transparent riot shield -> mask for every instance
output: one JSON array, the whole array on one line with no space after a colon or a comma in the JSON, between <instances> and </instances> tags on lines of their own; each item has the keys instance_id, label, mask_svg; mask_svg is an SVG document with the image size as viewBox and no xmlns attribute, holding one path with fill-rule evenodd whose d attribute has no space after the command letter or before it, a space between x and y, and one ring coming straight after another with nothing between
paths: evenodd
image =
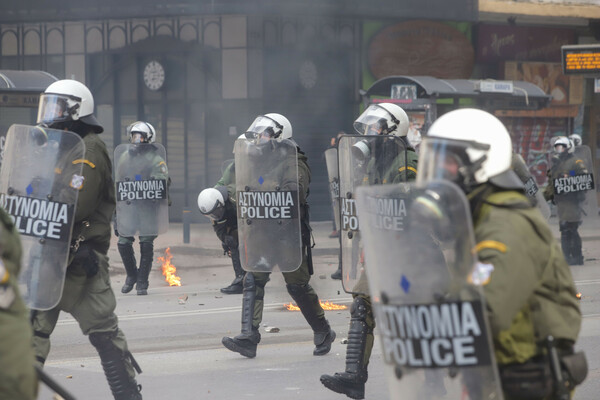
<instances>
[{"instance_id":1,"label":"transparent riot shield","mask_svg":"<svg viewBox=\"0 0 600 400\"><path fill-rule=\"evenodd\" d=\"M143 236L154 236L167 232L169 223L168 210L168 173L165 148L160 144L133 144L127 143L118 145L114 150L117 227L120 236L129 237L136 235Z\"/></svg>"},{"instance_id":2,"label":"transparent riot shield","mask_svg":"<svg viewBox=\"0 0 600 400\"><path fill-rule=\"evenodd\" d=\"M269 272L278 269L283 272L290 272L299 268L302 262L302 246L300 205L296 143L289 140L276 141L272 140L261 144L248 140L237 140L235 144L236 192L239 247L241 264L246 271Z\"/></svg>"},{"instance_id":3,"label":"transparent riot shield","mask_svg":"<svg viewBox=\"0 0 600 400\"><path fill-rule=\"evenodd\" d=\"M12 218L20 234L23 249L22 268L19 283L21 292L29 308L39 310L47 310L57 305L61 298L67 265L78 191L85 183L82 174L83 163L73 162L84 158L85 147L82 139L74 133L24 125L11 125L7 135L5 156L0 173L0 204Z\"/></svg>"},{"instance_id":4,"label":"transparent riot shield","mask_svg":"<svg viewBox=\"0 0 600 400\"><path fill-rule=\"evenodd\" d=\"M467 201L459 187L446 181L435 181L422 188L412 184L403 184L361 187L357 188L357 207L366 257L368 261L369 286L382 347L391 399L413 400L430 399L466 399L475 400L502 399L502 395L481 287L473 283L479 283L474 255L474 237Z\"/></svg>"},{"instance_id":5,"label":"transparent riot shield","mask_svg":"<svg viewBox=\"0 0 600 400\"><path fill-rule=\"evenodd\" d=\"M575 147L573 153L557 153L552 150L549 154L549 163L550 167L548 185L552 185L554 192L554 198L559 222L580 222L585 226L594 226L598 221L598 204L595 185L595 177L590 147L584 145Z\"/></svg>"},{"instance_id":6,"label":"transparent riot shield","mask_svg":"<svg viewBox=\"0 0 600 400\"><path fill-rule=\"evenodd\" d=\"M536 205L546 220L550 218L551 213L550 208L538 186L535 180L531 174L522 156L517 153L513 153L512 162L512 168L523 183L525 187L525 193L530 200Z\"/></svg>"},{"instance_id":7,"label":"transparent riot shield","mask_svg":"<svg viewBox=\"0 0 600 400\"><path fill-rule=\"evenodd\" d=\"M336 148L329 148L324 153L326 162L328 177L330 195L331 199L336 230L340 229L339 199L340 192L338 168L338 153Z\"/></svg>"},{"instance_id":8,"label":"transparent riot shield","mask_svg":"<svg viewBox=\"0 0 600 400\"><path fill-rule=\"evenodd\" d=\"M368 289L365 278L365 259L363 251L355 201L355 189L362 185L375 185L406 181L408 172L406 164L407 157L405 144L399 137L385 136L344 135L338 140L338 156L340 183L340 235L342 267L342 282L344 290L349 293L367 293Z\"/></svg>"}]
</instances>

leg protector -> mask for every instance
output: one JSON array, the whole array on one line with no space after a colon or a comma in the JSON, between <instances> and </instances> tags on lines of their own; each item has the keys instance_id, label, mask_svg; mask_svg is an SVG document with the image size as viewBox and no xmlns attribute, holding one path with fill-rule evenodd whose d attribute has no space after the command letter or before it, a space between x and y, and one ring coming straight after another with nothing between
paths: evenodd
<instances>
[{"instance_id":1,"label":"leg protector","mask_svg":"<svg viewBox=\"0 0 600 400\"><path fill-rule=\"evenodd\" d=\"M131 291L133 287L137 280L138 275L138 271L136 265L136 261L134 252L133 247L130 243L126 244L118 243L118 250L121 256L127 275L126 280L121 290L122 293L127 293Z\"/></svg>"},{"instance_id":2,"label":"leg protector","mask_svg":"<svg viewBox=\"0 0 600 400\"><path fill-rule=\"evenodd\" d=\"M140 259L140 265L136 287L137 293L139 295L146 295L149 283L148 280L150 272L152 267L153 255L153 242L140 242L140 250L141 254Z\"/></svg>"},{"instance_id":3,"label":"leg protector","mask_svg":"<svg viewBox=\"0 0 600 400\"><path fill-rule=\"evenodd\" d=\"M321 307L317 295L309 284L286 284L288 292L297 304L306 320L311 327L314 333L314 340L315 348L313 352L314 355L323 355L328 353L331 349L331 345L335 339L336 335L335 331L331 329L330 325L324 316L324 312Z\"/></svg>"},{"instance_id":4,"label":"leg protector","mask_svg":"<svg viewBox=\"0 0 600 400\"><path fill-rule=\"evenodd\" d=\"M243 282L243 288L241 326L241 334L233 338L227 337L223 337L222 344L228 349L249 358L255 358L257 346L261 338L258 328L253 326L253 319L256 300L256 286L254 274L250 272L245 275Z\"/></svg>"},{"instance_id":5,"label":"leg protector","mask_svg":"<svg viewBox=\"0 0 600 400\"><path fill-rule=\"evenodd\" d=\"M136 370L140 373L139 367L129 352L124 353L114 345L113 340L116 336L118 332L108 332L90 333L89 340L98 352L104 372L115 400L142 400L141 389L141 385L138 385L135 379L129 375L126 366L126 361L130 361Z\"/></svg>"},{"instance_id":6,"label":"leg protector","mask_svg":"<svg viewBox=\"0 0 600 400\"><path fill-rule=\"evenodd\" d=\"M368 303L362 297L356 297L353 302L351 310L351 319L348 334L348 344L346 356L346 371L332 375L321 375L320 380L324 386L337 393L342 393L353 399L364 399L365 385L368 378L366 355L366 351L369 344L372 346L372 339L369 341L369 336L373 332L366 322L369 309Z\"/></svg>"}]
</instances>

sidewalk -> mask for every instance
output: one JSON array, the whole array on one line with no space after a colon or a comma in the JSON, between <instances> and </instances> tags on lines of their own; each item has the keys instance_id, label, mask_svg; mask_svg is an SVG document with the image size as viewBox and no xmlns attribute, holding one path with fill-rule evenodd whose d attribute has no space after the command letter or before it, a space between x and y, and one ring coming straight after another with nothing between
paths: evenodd
<instances>
[{"instance_id":1,"label":"sidewalk","mask_svg":"<svg viewBox=\"0 0 600 400\"><path fill-rule=\"evenodd\" d=\"M171 223L168 232L159 236L154 243L155 257L163 255L168 247L179 256L200 257L218 257L224 255L221 244L216 236L210 223L195 223L190 225L189 243L184 242L183 223ZM315 244L313 251L313 256L337 256L339 249L339 238L328 238L332 230L332 221L327 221L311 222ZM600 239L600 217L590 221L586 221L578 230L584 242ZM123 272L124 268L117 250L117 239L114 235L111 240L111 247L109 251L110 264L116 274ZM557 219L551 217L549 223L556 239L560 242L560 234ZM135 247L137 253L137 244Z\"/></svg>"}]
</instances>

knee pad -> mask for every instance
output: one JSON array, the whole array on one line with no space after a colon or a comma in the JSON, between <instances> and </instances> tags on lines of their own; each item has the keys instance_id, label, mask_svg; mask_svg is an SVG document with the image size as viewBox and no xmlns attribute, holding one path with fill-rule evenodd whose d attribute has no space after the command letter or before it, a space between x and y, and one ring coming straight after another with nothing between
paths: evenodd
<instances>
[{"instance_id":1,"label":"knee pad","mask_svg":"<svg viewBox=\"0 0 600 400\"><path fill-rule=\"evenodd\" d=\"M369 307L368 303L364 298L360 297L356 297L353 301L351 308L351 318L360 320L365 321L369 312Z\"/></svg>"},{"instance_id":2,"label":"knee pad","mask_svg":"<svg viewBox=\"0 0 600 400\"><path fill-rule=\"evenodd\" d=\"M243 280L243 290L246 291L255 291L256 289L256 281L253 273L251 272L247 272L244 277Z\"/></svg>"}]
</instances>

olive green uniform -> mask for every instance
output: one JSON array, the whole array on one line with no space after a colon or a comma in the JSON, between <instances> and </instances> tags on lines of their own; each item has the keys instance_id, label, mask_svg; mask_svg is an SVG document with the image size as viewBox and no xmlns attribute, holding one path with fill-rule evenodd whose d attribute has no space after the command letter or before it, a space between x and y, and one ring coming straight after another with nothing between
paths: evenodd
<instances>
[{"instance_id":1,"label":"olive green uniform","mask_svg":"<svg viewBox=\"0 0 600 400\"><path fill-rule=\"evenodd\" d=\"M476 243L476 251L480 262L493 265L493 271L483 288L486 300L496 359L500 366L516 363L523 363L543 353L541 343L550 334L566 347L572 346L576 340L580 330L582 317L576 298L576 290L570 270L550 229L537 208L533 206L522 193L515 191L500 191L486 184L469 194L473 215Z\"/></svg>"},{"instance_id":2,"label":"olive green uniform","mask_svg":"<svg viewBox=\"0 0 600 400\"><path fill-rule=\"evenodd\" d=\"M34 355L31 345L32 335L31 326L29 322L27 310L18 290L18 277L21 267L22 249L18 234L10 217L0 207L0 249L1 253L0 270L0 400L31 400L36 399L38 386L37 377L34 367Z\"/></svg>"},{"instance_id":3,"label":"olive green uniform","mask_svg":"<svg viewBox=\"0 0 600 400\"><path fill-rule=\"evenodd\" d=\"M283 272L283 276L289 291L290 285L305 287L307 292L307 296L311 299L308 303L314 308L311 310L301 310L304 312L312 312L319 319L324 319L324 311L320 305L317 293L314 290L309 284L311 272L308 265L306 242L303 247L302 262L299 268L291 272ZM307 209L307 199L309 192L309 186L311 178L311 172L307 162L307 158L300 150L297 157L298 179L298 187L301 217L303 220ZM269 280L270 273L265 273L253 272L256 288L256 298L254 308L253 322L252 325L257 330L262 320L264 304L264 288ZM290 165L285 164L277 166L277 170L282 171L296 168L296 165ZM285 162L294 162L287 158ZM230 198L235 199L235 194Z\"/></svg>"},{"instance_id":4,"label":"olive green uniform","mask_svg":"<svg viewBox=\"0 0 600 400\"><path fill-rule=\"evenodd\" d=\"M70 256L61 300L57 306L50 310L36 312L32 321L34 332L33 344L37 361L43 365L50 351L50 336L55 327L61 311L69 312L77 321L84 335L90 335L90 341L96 346L92 339L103 334L122 353L128 374L132 379L135 375L134 369L131 363L124 334L118 327L118 321L115 313L116 299L110 284L107 253L110 243L111 230L110 223L115 207L115 192L112 176L112 166L104 143L96 134L90 133L83 137L86 150L84 159L71 160L72 165L83 164L83 184L79 190L72 238L72 242L78 242L80 248L87 246L96 258L97 274L90 273L94 268L91 261L75 258L72 251ZM72 175L67 167L61 171L56 171L61 175L58 179L70 180Z\"/></svg>"},{"instance_id":5,"label":"olive green uniform","mask_svg":"<svg viewBox=\"0 0 600 400\"><path fill-rule=\"evenodd\" d=\"M588 172L584 161L573 154L567 154L566 157L559 156L555 161L554 165L548 172L548 184L544 191L544 196L546 200L551 200L556 204L558 213L559 223L559 227L561 234L561 246L565 257L568 263L572 265L579 265L583 264L582 246L581 239L578 232L578 228L582 221L582 208L581 204L585 199L585 192L578 192L555 195L554 190L553 179L586 173Z\"/></svg>"}]
</instances>

